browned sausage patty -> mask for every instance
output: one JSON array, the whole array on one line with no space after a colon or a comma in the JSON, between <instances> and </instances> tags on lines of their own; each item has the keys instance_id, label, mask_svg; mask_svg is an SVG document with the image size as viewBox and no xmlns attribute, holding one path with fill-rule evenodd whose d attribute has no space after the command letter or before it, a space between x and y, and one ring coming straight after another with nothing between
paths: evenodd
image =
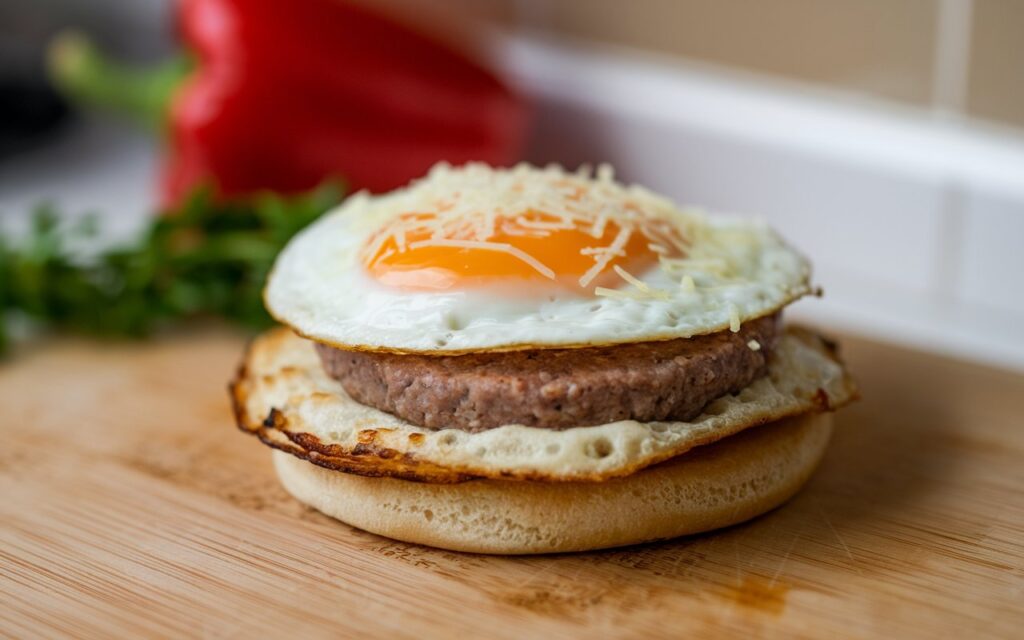
<instances>
[{"instance_id":1,"label":"browned sausage patty","mask_svg":"<svg viewBox=\"0 0 1024 640\"><path fill-rule=\"evenodd\" d=\"M393 414L411 423L432 429L453 428L475 432L513 423L557 430L629 419L641 421L688 420L698 415L708 402L727 393L736 393L764 373L768 356L777 339L777 315L748 322L736 333L728 331L686 339L575 349L545 349L449 356L413 355L349 351L316 344L326 372L340 382L348 394L358 402ZM761 346L757 351L748 344L753 340Z\"/></svg>"}]
</instances>

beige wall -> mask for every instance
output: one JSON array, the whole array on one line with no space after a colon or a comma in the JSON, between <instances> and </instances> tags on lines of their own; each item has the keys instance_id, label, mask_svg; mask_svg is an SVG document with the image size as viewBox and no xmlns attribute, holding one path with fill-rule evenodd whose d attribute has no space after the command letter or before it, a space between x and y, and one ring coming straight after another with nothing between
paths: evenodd
<instances>
[{"instance_id":1,"label":"beige wall","mask_svg":"<svg viewBox=\"0 0 1024 640\"><path fill-rule=\"evenodd\" d=\"M975 0L971 44L969 86L967 101L968 110L973 115L1024 127L1024 0Z\"/></svg>"},{"instance_id":2,"label":"beige wall","mask_svg":"<svg viewBox=\"0 0 1024 640\"><path fill-rule=\"evenodd\" d=\"M930 100L934 43L935 3L931 0L599 0L557 0L550 3L550 26L566 33L668 53L724 65L871 93L918 104Z\"/></svg>"},{"instance_id":3,"label":"beige wall","mask_svg":"<svg viewBox=\"0 0 1024 640\"><path fill-rule=\"evenodd\" d=\"M829 89L874 97L927 108L940 107L1000 123L1024 127L1024 0L357 0L384 7L393 14L436 31L453 33L476 20L667 54L689 60L811 83Z\"/></svg>"}]
</instances>

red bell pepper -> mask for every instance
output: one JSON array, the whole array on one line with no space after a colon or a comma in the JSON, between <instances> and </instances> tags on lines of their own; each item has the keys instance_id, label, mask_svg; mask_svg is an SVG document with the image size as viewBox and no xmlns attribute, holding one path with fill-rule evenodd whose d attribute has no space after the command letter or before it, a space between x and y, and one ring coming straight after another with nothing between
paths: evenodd
<instances>
[{"instance_id":1,"label":"red bell pepper","mask_svg":"<svg viewBox=\"0 0 1024 640\"><path fill-rule=\"evenodd\" d=\"M169 148L162 189L167 203L177 202L197 184L210 182L222 196L237 196L265 189L288 193L308 190L328 178L341 177L354 189L387 190L408 182L442 159L457 165L474 159L501 166L517 161L526 136L527 110L523 102L483 67L430 38L365 9L336 0L179 0L178 24L185 43L197 56L195 68L173 93L166 121Z\"/></svg>"}]
</instances>

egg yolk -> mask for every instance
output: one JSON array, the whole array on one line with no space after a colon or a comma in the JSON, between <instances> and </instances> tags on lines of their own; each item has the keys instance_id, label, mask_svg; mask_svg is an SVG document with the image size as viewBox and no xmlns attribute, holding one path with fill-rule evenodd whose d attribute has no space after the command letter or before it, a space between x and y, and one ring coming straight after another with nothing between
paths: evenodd
<instances>
[{"instance_id":1,"label":"egg yolk","mask_svg":"<svg viewBox=\"0 0 1024 640\"><path fill-rule=\"evenodd\" d=\"M665 226L637 226L608 219L602 223L568 223L554 216L540 212L528 212L518 216L496 216L489 224L484 240L480 240L480 221L466 221L461 227L437 229L434 214L407 214L371 238L365 264L368 273L381 284L406 290L441 291L507 284L528 284L530 289L554 287L589 293L596 286L617 286L624 281L614 270L615 265L632 274L640 274L657 264L660 254L673 257L682 255L681 238Z\"/></svg>"}]
</instances>

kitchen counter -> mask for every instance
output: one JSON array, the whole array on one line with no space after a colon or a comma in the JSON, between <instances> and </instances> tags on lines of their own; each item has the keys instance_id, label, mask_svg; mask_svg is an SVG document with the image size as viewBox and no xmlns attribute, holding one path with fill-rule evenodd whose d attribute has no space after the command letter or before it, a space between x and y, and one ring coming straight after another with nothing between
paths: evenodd
<instances>
[{"instance_id":1,"label":"kitchen counter","mask_svg":"<svg viewBox=\"0 0 1024 640\"><path fill-rule=\"evenodd\" d=\"M244 344L236 334L214 329L170 336L148 344L102 344L67 339L25 348L0 367L0 559L0 635L97 637L206 636L572 637L707 636L722 632L788 637L1019 637L1024 617L1024 376L853 338L844 340L844 353L862 388L864 400L839 413L832 447L814 478L792 502L760 518L716 533L612 551L568 555L510 558L466 555L395 542L353 529L297 504L276 484L267 449L234 429L224 389Z\"/></svg>"}]
</instances>

